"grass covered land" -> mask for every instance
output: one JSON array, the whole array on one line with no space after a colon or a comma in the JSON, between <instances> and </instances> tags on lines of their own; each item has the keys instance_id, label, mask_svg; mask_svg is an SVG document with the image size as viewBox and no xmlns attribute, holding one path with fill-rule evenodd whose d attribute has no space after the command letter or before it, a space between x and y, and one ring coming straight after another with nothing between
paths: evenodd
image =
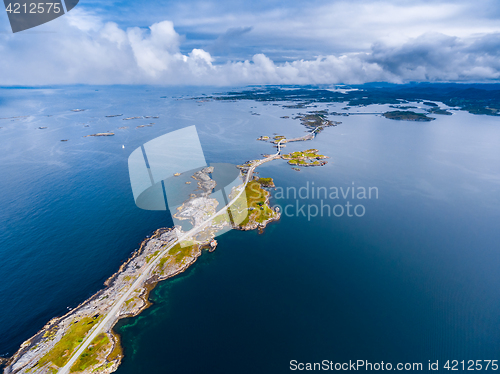
<instances>
[{"instance_id":1,"label":"grass covered land","mask_svg":"<svg viewBox=\"0 0 500 374\"><path fill-rule=\"evenodd\" d=\"M278 144L281 140L281 144L282 144L286 143L286 137L282 135L277 135L273 137L273 141L271 142L274 144Z\"/></svg>"},{"instance_id":2,"label":"grass covered land","mask_svg":"<svg viewBox=\"0 0 500 374\"><path fill-rule=\"evenodd\" d=\"M96 337L85 351L70 369L70 372L82 372L86 370L86 369L99 363L98 356L104 353L108 347L110 343L110 341L107 335L102 333Z\"/></svg>"},{"instance_id":3,"label":"grass covered land","mask_svg":"<svg viewBox=\"0 0 500 374\"><path fill-rule=\"evenodd\" d=\"M321 166L327 163L324 161L319 161L329 157L322 155L318 154L319 151L316 149L307 149L309 150L293 152L282 156L283 159L288 160L288 164L295 166Z\"/></svg>"},{"instance_id":4,"label":"grass covered land","mask_svg":"<svg viewBox=\"0 0 500 374\"><path fill-rule=\"evenodd\" d=\"M423 121L428 122L434 120L435 120L435 118L429 117L425 114L421 113L417 113L410 111L391 111L384 113L383 116L389 119L397 120L416 121Z\"/></svg>"},{"instance_id":5,"label":"grass covered land","mask_svg":"<svg viewBox=\"0 0 500 374\"><path fill-rule=\"evenodd\" d=\"M71 356L72 353L83 340L91 328L98 322L99 318L87 317L77 321L75 321L68 331L55 346L40 359L37 366L41 367L50 362L59 367L64 366Z\"/></svg>"},{"instance_id":6,"label":"grass covered land","mask_svg":"<svg viewBox=\"0 0 500 374\"><path fill-rule=\"evenodd\" d=\"M260 178L256 181L263 187L275 187L274 183L272 178Z\"/></svg>"},{"instance_id":7,"label":"grass covered land","mask_svg":"<svg viewBox=\"0 0 500 374\"><path fill-rule=\"evenodd\" d=\"M180 244L177 244L169 250L169 255L173 255L175 259L175 262L180 263L186 257L192 254L193 251L198 249L198 245L194 244L195 245L188 245L182 248ZM161 262L163 259L159 261L161 265Z\"/></svg>"},{"instance_id":8,"label":"grass covered land","mask_svg":"<svg viewBox=\"0 0 500 374\"><path fill-rule=\"evenodd\" d=\"M242 229L247 229L259 225L272 218L277 216L277 213L269 207L267 200L269 195L269 192L263 189L263 186L274 186L273 178L260 178L250 181L245 188L245 193L232 205L231 212L234 222Z\"/></svg>"}]
</instances>

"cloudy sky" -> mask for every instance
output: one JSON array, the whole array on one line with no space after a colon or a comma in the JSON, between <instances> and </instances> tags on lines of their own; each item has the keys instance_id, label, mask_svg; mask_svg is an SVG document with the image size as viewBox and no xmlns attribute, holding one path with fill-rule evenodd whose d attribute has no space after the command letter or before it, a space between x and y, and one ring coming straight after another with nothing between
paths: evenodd
<instances>
[{"instance_id":1,"label":"cloudy sky","mask_svg":"<svg viewBox=\"0 0 500 374\"><path fill-rule=\"evenodd\" d=\"M372 1L362 0L336 1L261 0L203 1L184 0L180 1L117 1L81 0L78 6L66 15L39 27L12 34L6 12L0 13L0 85L89 84L231 85L254 84L306 84L361 83L375 81L402 82L413 81L497 81L500 77L500 0L453 1L401 0Z\"/></svg>"}]
</instances>

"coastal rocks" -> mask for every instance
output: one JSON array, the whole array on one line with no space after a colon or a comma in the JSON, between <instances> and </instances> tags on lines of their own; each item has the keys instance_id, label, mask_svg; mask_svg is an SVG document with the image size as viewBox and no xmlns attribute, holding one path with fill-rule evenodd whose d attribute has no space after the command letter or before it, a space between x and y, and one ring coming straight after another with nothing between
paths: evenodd
<instances>
[{"instance_id":1,"label":"coastal rocks","mask_svg":"<svg viewBox=\"0 0 500 374\"><path fill-rule=\"evenodd\" d=\"M179 210L172 217L181 220L189 220L193 226L200 224L204 221L211 215L215 214L218 203L217 199L211 199L204 196L197 197L191 198L182 204L183 205L176 209Z\"/></svg>"},{"instance_id":2,"label":"coastal rocks","mask_svg":"<svg viewBox=\"0 0 500 374\"><path fill-rule=\"evenodd\" d=\"M214 167L206 167L192 174L192 178L196 180L198 185L198 194L190 194L188 199L179 207L173 217L180 220L187 220L194 226L199 225L212 215L216 213L216 209L219 203L216 199L209 197L216 185L216 182L208 175L214 172ZM190 184L192 182L187 181L186 184Z\"/></svg>"},{"instance_id":3,"label":"coastal rocks","mask_svg":"<svg viewBox=\"0 0 500 374\"><path fill-rule=\"evenodd\" d=\"M214 172L214 167L206 167L201 170L193 174L192 178L198 181L198 185L201 190L203 191L202 195L206 197L210 194L215 187L216 186L216 182L209 176L209 174Z\"/></svg>"}]
</instances>

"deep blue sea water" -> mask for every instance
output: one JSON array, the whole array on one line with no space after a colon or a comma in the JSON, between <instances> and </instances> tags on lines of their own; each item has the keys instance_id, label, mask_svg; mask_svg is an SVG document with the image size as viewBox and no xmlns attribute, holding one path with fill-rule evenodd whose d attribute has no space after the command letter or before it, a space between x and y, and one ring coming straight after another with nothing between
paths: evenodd
<instances>
[{"instance_id":1,"label":"deep blue sea water","mask_svg":"<svg viewBox=\"0 0 500 374\"><path fill-rule=\"evenodd\" d=\"M414 362L500 359L500 250L500 195L500 120L456 111L453 116L442 116L430 123L392 121L372 114L330 118L344 123L324 131L312 142L287 144L286 152L314 147L331 157L327 166L295 172L282 160L260 166L261 176L273 177L278 187L322 186L327 187L377 187L378 199L363 200L353 199L325 200L327 204L363 204L367 213L362 217L306 217L294 214L268 226L264 233L231 231L218 238L219 246L214 253L204 255L187 272L158 286L151 296L155 304L138 317L119 322L126 356L117 373L288 373L290 359L302 362L368 360L375 362ZM0 302L2 313L0 328L0 353L10 353L54 316L62 314L101 288L102 282L116 270L147 234L172 222L165 213L139 210L134 203L127 173L127 159L130 152L148 140L178 128L196 124L208 162L242 162L273 151L268 143L254 141L258 136L279 133L293 138L305 132L298 120L278 118L306 111L247 101L200 103L182 98L189 95L210 94L221 89L173 89L145 87L70 87L53 89L0 89L0 118L30 115L18 121L0 119L0 226ZM281 198L273 191L272 205L298 204L293 197ZM89 133L115 131L114 138L82 138ZM161 116L157 119L124 121L120 118L141 115ZM351 111L384 112L385 106L372 106ZM299 204L322 204L318 199L300 199ZM339 112L343 104L323 105ZM154 127L134 128L155 121ZM109 118L103 116L123 113L123 117ZM83 112L69 111L78 108L87 109Z\"/></svg>"}]
</instances>

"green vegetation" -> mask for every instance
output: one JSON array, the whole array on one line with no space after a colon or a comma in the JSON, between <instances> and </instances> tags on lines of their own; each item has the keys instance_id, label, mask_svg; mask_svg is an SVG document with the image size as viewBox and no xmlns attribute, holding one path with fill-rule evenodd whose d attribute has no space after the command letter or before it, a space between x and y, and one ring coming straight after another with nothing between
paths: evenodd
<instances>
[{"instance_id":1,"label":"green vegetation","mask_svg":"<svg viewBox=\"0 0 500 374\"><path fill-rule=\"evenodd\" d=\"M214 218L212 222L217 225L220 225L231 222L229 220L229 216L226 214L222 214Z\"/></svg>"},{"instance_id":2,"label":"green vegetation","mask_svg":"<svg viewBox=\"0 0 500 374\"><path fill-rule=\"evenodd\" d=\"M286 154L282 156L283 159L288 160L288 164L296 166L321 166L327 163L324 161L317 161L327 158L327 156L321 155L317 153L320 152L316 149L307 149L309 150L293 152L289 154Z\"/></svg>"},{"instance_id":3,"label":"green vegetation","mask_svg":"<svg viewBox=\"0 0 500 374\"><path fill-rule=\"evenodd\" d=\"M150 260L158 255L160 251L158 250L156 251L152 254L148 255L146 258L146 263L149 263Z\"/></svg>"},{"instance_id":4,"label":"green vegetation","mask_svg":"<svg viewBox=\"0 0 500 374\"><path fill-rule=\"evenodd\" d=\"M199 247L195 244L189 245L182 247L181 248L180 244L176 244L175 246L170 249L169 254L175 256L175 262L178 263L182 262L183 259L188 256L192 254L194 250L198 248Z\"/></svg>"},{"instance_id":5,"label":"green vegetation","mask_svg":"<svg viewBox=\"0 0 500 374\"><path fill-rule=\"evenodd\" d=\"M40 359L38 363L40 367L49 362L51 362L60 367L64 366L77 346L82 342L88 332L100 318L94 319L91 317L86 317L79 321L74 322L67 332L55 346Z\"/></svg>"},{"instance_id":6,"label":"green vegetation","mask_svg":"<svg viewBox=\"0 0 500 374\"><path fill-rule=\"evenodd\" d=\"M245 194L239 198L243 200L246 196L246 201L235 201L233 210L242 210L245 206L248 212L246 217L240 222L240 226L245 226L252 222L261 223L271 218L276 213L266 204L266 200L269 193L263 189L258 181L252 180L246 185ZM240 220L234 219L238 222Z\"/></svg>"},{"instance_id":7,"label":"green vegetation","mask_svg":"<svg viewBox=\"0 0 500 374\"><path fill-rule=\"evenodd\" d=\"M273 137L273 142L271 143L276 144L278 144L281 140L281 144L282 144L286 142L286 137L281 135L278 135Z\"/></svg>"},{"instance_id":8,"label":"green vegetation","mask_svg":"<svg viewBox=\"0 0 500 374\"><path fill-rule=\"evenodd\" d=\"M116 342L113 348L113 349L107 358L108 361L112 361L118 358L123 356L123 351L119 340L119 336L114 333L113 334L114 339Z\"/></svg>"},{"instance_id":9,"label":"green vegetation","mask_svg":"<svg viewBox=\"0 0 500 374\"><path fill-rule=\"evenodd\" d=\"M389 119L397 120L416 121L426 121L426 122L434 120L436 118L429 117L425 114L421 113L417 113L410 111L390 111L385 113L384 112L383 116Z\"/></svg>"},{"instance_id":10,"label":"green vegetation","mask_svg":"<svg viewBox=\"0 0 500 374\"><path fill-rule=\"evenodd\" d=\"M44 333L43 338L48 338L46 339L52 340L56 335L57 330L49 330Z\"/></svg>"},{"instance_id":11,"label":"green vegetation","mask_svg":"<svg viewBox=\"0 0 500 374\"><path fill-rule=\"evenodd\" d=\"M162 268L163 268L165 264L168 260L169 259L168 256L164 256L166 257L162 257L159 262L159 267Z\"/></svg>"},{"instance_id":12,"label":"green vegetation","mask_svg":"<svg viewBox=\"0 0 500 374\"><path fill-rule=\"evenodd\" d=\"M105 333L101 333L96 337L85 351L70 369L70 372L80 372L86 370L86 369L99 363L98 358L99 354L105 351L110 342L108 337Z\"/></svg>"},{"instance_id":13,"label":"green vegetation","mask_svg":"<svg viewBox=\"0 0 500 374\"><path fill-rule=\"evenodd\" d=\"M272 178L260 178L256 181L263 187L275 187L274 183Z\"/></svg>"}]
</instances>

